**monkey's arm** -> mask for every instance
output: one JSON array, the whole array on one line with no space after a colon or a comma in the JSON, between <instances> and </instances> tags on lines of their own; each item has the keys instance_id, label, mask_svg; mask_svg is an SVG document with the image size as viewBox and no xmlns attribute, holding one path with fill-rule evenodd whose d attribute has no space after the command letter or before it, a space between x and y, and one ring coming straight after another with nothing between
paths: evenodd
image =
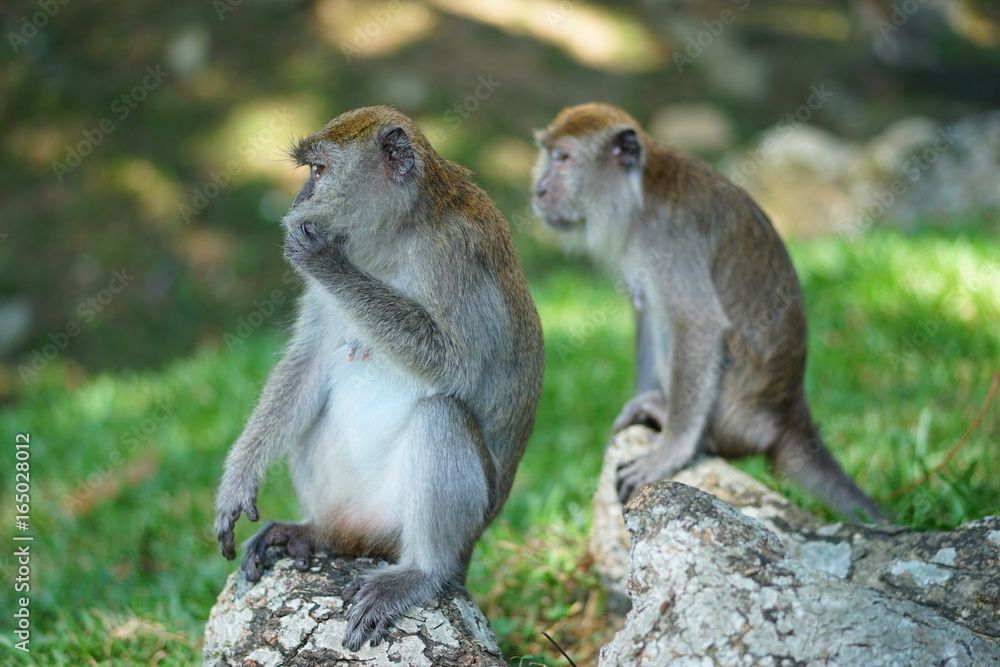
<instances>
[{"instance_id":1,"label":"monkey's arm","mask_svg":"<svg viewBox=\"0 0 1000 667\"><path fill-rule=\"evenodd\" d=\"M351 263L344 253L342 238L328 240L314 224L307 223L291 228L286 238L286 256L338 298L363 331L367 342L383 354L434 384L447 380L452 383L451 372L461 370L461 364L451 363L457 359L452 348L455 343L424 306L368 274Z\"/></svg>"},{"instance_id":2,"label":"monkey's arm","mask_svg":"<svg viewBox=\"0 0 1000 667\"><path fill-rule=\"evenodd\" d=\"M227 455L223 477L217 494L215 528L223 555L230 560L235 559L234 526L242 511L251 522L260 519L256 504L260 480L267 468L284 450L286 446L300 435L319 413L326 396L320 389L319 367L315 362L315 354L305 335L300 331L281 360L272 372L257 404L244 430Z\"/></svg>"},{"instance_id":3,"label":"monkey's arm","mask_svg":"<svg viewBox=\"0 0 1000 667\"><path fill-rule=\"evenodd\" d=\"M667 292L666 314L670 335L669 354L660 355L656 373L667 388L664 422L662 432L654 449L645 456L626 463L619 470L619 494L624 503L644 484L668 477L688 463L695 454L704 434L709 414L716 398L724 360L724 339L729 323L707 272L699 272L696 267L684 267L674 274Z\"/></svg>"}]
</instances>

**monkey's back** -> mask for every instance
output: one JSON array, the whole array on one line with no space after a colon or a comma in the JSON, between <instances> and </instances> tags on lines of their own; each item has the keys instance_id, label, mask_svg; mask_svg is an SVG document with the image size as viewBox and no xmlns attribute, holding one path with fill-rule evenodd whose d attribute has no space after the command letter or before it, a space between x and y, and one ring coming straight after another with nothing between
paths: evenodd
<instances>
[{"instance_id":1,"label":"monkey's back","mask_svg":"<svg viewBox=\"0 0 1000 667\"><path fill-rule=\"evenodd\" d=\"M746 192L729 181L709 164L674 149L661 147L655 161L658 169L673 169L678 192L696 195L676 202L679 209L693 211L692 219L681 222L699 227L692 235L679 235L682 243L689 239L707 239L712 263L710 270L715 290L730 325L726 338L727 355L722 383L730 395L748 400L765 400L783 410L801 399L806 349L806 316L800 283L785 245L765 214ZM685 250L697 255L702 249L692 247Z\"/></svg>"},{"instance_id":2,"label":"monkey's back","mask_svg":"<svg viewBox=\"0 0 1000 667\"><path fill-rule=\"evenodd\" d=\"M508 328L502 343L495 344L483 371L478 391L474 392L470 407L482 425L489 449L498 459L497 468L501 475L498 486L500 494L495 512L499 510L512 484L515 471L533 427L537 405L540 397L544 364L544 346L540 319L529 291L506 221L487 194L468 179L455 191L453 217L458 228L455 233L464 237L470 253L495 283L502 303L493 304L489 298L483 300L484 307L504 309ZM476 342L489 345L487 339Z\"/></svg>"}]
</instances>

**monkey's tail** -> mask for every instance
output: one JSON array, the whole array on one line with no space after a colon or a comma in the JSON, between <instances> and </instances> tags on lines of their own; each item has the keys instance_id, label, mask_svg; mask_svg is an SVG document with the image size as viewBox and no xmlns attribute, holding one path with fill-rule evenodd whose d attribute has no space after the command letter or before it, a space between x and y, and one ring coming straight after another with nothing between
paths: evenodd
<instances>
[{"instance_id":1,"label":"monkey's tail","mask_svg":"<svg viewBox=\"0 0 1000 667\"><path fill-rule=\"evenodd\" d=\"M824 445L816 428L811 425L809 427L788 432L771 452L771 463L776 475L786 476L820 499L829 507L851 521L884 522L888 519L871 498L867 496L843 470L838 462Z\"/></svg>"}]
</instances>

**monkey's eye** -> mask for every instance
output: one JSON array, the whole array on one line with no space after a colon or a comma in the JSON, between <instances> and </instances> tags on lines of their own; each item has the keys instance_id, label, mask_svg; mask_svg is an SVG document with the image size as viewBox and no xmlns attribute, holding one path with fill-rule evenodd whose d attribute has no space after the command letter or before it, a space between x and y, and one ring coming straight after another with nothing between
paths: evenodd
<instances>
[{"instance_id":1,"label":"monkey's eye","mask_svg":"<svg viewBox=\"0 0 1000 667\"><path fill-rule=\"evenodd\" d=\"M317 178L322 175L325 170L325 166L321 164L311 164L311 170L312 176Z\"/></svg>"},{"instance_id":2,"label":"monkey's eye","mask_svg":"<svg viewBox=\"0 0 1000 667\"><path fill-rule=\"evenodd\" d=\"M558 164L563 164L569 161L570 156L567 152L557 149L553 149L551 155L553 161Z\"/></svg>"}]
</instances>

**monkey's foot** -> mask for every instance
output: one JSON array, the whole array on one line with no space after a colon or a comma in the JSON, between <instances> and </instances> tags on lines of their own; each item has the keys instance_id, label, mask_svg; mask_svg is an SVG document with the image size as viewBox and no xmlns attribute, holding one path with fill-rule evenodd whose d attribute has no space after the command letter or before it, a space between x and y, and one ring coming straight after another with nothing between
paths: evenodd
<instances>
[{"instance_id":1,"label":"monkey's foot","mask_svg":"<svg viewBox=\"0 0 1000 667\"><path fill-rule=\"evenodd\" d=\"M304 571L309 569L314 546L314 541L309 524L281 523L271 523L265 527L252 538L242 564L242 568L248 581L259 581L266 559L267 548L271 546L285 546L289 555L293 558L296 569Z\"/></svg>"},{"instance_id":2,"label":"monkey's foot","mask_svg":"<svg viewBox=\"0 0 1000 667\"><path fill-rule=\"evenodd\" d=\"M631 399L623 408L613 425L615 434L634 424L643 424L660 431L664 430L667 420L667 412L662 393L658 390L651 390L638 395Z\"/></svg>"},{"instance_id":3,"label":"monkey's foot","mask_svg":"<svg viewBox=\"0 0 1000 667\"><path fill-rule=\"evenodd\" d=\"M617 470L617 489L620 502L624 505L646 484L667 479L683 467L688 462L675 460L681 458L675 455L664 457L658 456L661 452L655 449L648 454L619 464Z\"/></svg>"},{"instance_id":4,"label":"monkey's foot","mask_svg":"<svg viewBox=\"0 0 1000 667\"><path fill-rule=\"evenodd\" d=\"M353 651L359 650L367 639L372 647L378 645L387 635L392 623L405 611L413 605L430 599L441 590L443 583L440 579L415 568L398 565L390 565L361 576L346 588L342 596L349 605L348 622L343 645Z\"/></svg>"}]
</instances>

